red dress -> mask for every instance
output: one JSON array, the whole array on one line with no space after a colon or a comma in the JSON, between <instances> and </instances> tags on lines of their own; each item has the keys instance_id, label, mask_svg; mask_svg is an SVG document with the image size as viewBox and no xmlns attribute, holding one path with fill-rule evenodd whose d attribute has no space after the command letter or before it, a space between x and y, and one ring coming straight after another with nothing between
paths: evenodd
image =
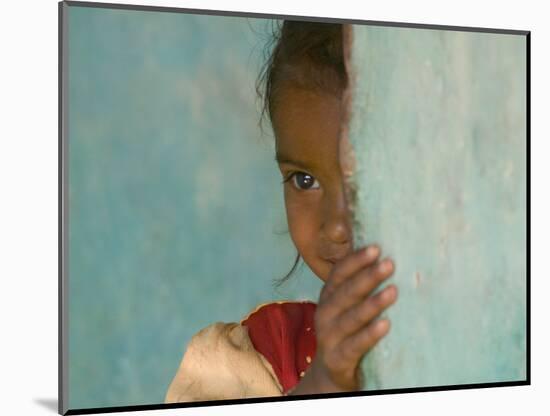
<instances>
[{"instance_id":1,"label":"red dress","mask_svg":"<svg viewBox=\"0 0 550 416\"><path fill-rule=\"evenodd\" d=\"M239 323L227 323L217 322L203 329L192 338L181 361L179 368L168 389L165 399L166 403L276 396L286 395L295 387L315 357L316 343L314 328L314 316L316 304L309 301L284 301L259 305Z\"/></svg>"},{"instance_id":2,"label":"red dress","mask_svg":"<svg viewBox=\"0 0 550 416\"><path fill-rule=\"evenodd\" d=\"M316 348L316 341L314 329L314 316L316 304L312 302L278 302L261 305L240 323L248 327L249 336L255 349L265 357L271 365L285 394L297 384L300 378L304 373L315 356Z\"/></svg>"}]
</instances>

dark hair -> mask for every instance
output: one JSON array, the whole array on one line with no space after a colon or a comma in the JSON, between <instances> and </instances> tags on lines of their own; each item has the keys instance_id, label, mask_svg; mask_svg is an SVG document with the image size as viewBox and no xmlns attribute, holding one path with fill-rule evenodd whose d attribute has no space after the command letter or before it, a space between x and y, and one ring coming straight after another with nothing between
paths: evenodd
<instances>
[{"instance_id":1,"label":"dark hair","mask_svg":"<svg viewBox=\"0 0 550 416\"><path fill-rule=\"evenodd\" d=\"M265 62L256 81L256 90L258 97L262 100L261 113L259 123L261 129L266 113L271 123L273 122L273 114L277 107L277 100L279 92L285 85L329 93L340 97L348 82L344 59L344 40L342 24L314 22L305 22L284 20L278 28L274 30L270 42L266 46L268 50ZM296 270L300 260L299 252L290 271L283 278L275 280L277 286L283 284Z\"/></svg>"},{"instance_id":2,"label":"dark hair","mask_svg":"<svg viewBox=\"0 0 550 416\"><path fill-rule=\"evenodd\" d=\"M343 25L331 23L290 21L286 20L278 28L274 30L270 41L267 46L269 55L265 61L256 82L256 92L262 101L261 122L267 114L271 122L276 107L278 93L285 84L312 90L326 92L339 96L347 85L348 80L344 62L343 41Z\"/></svg>"}]
</instances>

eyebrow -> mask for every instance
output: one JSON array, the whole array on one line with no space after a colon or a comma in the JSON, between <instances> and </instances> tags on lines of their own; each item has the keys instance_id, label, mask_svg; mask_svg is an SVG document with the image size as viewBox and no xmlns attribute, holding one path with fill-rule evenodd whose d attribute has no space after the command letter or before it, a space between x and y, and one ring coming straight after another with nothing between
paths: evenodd
<instances>
[{"instance_id":1,"label":"eyebrow","mask_svg":"<svg viewBox=\"0 0 550 416\"><path fill-rule=\"evenodd\" d=\"M276 153L275 157L275 161L280 164L286 163L287 164L291 164L296 166L305 170L309 169L306 164L303 163L299 161L294 160L291 158L282 154L278 153Z\"/></svg>"}]
</instances>

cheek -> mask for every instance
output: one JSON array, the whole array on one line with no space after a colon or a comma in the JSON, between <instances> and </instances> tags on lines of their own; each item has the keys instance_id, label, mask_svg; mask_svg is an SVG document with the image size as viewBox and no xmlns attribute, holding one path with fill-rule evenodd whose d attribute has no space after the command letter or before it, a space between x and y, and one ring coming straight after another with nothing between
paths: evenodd
<instances>
[{"instance_id":1,"label":"cheek","mask_svg":"<svg viewBox=\"0 0 550 416\"><path fill-rule=\"evenodd\" d=\"M289 231L293 241L301 255L305 259L312 256L316 249L314 249L318 231L317 216L314 208L311 204L307 204L300 198L295 198L292 190L285 190L285 202Z\"/></svg>"},{"instance_id":2,"label":"cheek","mask_svg":"<svg viewBox=\"0 0 550 416\"><path fill-rule=\"evenodd\" d=\"M313 255L314 251L315 232L311 222L311 218L306 217L298 213L294 214L292 210L290 210L290 215L288 215L288 224L291 237L298 251L303 258L307 260Z\"/></svg>"},{"instance_id":3,"label":"cheek","mask_svg":"<svg viewBox=\"0 0 550 416\"><path fill-rule=\"evenodd\" d=\"M312 251L313 243L315 240L315 216L303 206L290 197L285 192L285 199L286 213L288 224L288 229L293 242L300 253L304 258L309 256L309 252Z\"/></svg>"},{"instance_id":4,"label":"cheek","mask_svg":"<svg viewBox=\"0 0 550 416\"><path fill-rule=\"evenodd\" d=\"M315 203L312 201L305 201L301 197L300 199L294 198L285 192L285 202L289 231L292 239L298 251L303 259L313 272L323 280L326 273L325 266L317 253L317 245L319 237L319 216L317 212Z\"/></svg>"}]
</instances>

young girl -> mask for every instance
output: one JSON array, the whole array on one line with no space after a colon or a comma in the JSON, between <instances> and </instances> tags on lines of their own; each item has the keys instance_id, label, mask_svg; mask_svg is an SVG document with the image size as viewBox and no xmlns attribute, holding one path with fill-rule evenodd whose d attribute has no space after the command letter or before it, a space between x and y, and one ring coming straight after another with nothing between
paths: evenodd
<instances>
[{"instance_id":1,"label":"young girl","mask_svg":"<svg viewBox=\"0 0 550 416\"><path fill-rule=\"evenodd\" d=\"M239 323L216 323L202 330L192 338L166 395L165 402L196 401L354 391L362 388L360 364L363 357L389 330L389 320L375 318L398 298L396 288L393 284L373 295L374 290L394 272L394 263L389 259L380 259L380 249L374 245L354 251L339 159L339 141L344 118L343 94L348 83L343 54L343 26L335 24L285 21L277 38L277 42L258 82L263 89L264 110L269 116L276 138L276 157L284 182L284 196L290 234L299 254L310 268L324 283L318 302L274 302L258 306Z\"/></svg>"}]
</instances>

